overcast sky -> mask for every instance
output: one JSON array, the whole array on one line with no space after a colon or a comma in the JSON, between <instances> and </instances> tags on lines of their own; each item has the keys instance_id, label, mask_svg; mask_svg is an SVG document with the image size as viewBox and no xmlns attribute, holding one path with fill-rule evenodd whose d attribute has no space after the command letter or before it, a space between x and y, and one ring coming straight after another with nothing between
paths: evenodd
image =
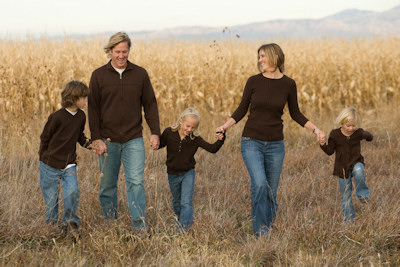
<instances>
[{"instance_id":1,"label":"overcast sky","mask_svg":"<svg viewBox=\"0 0 400 267\"><path fill-rule=\"evenodd\" d=\"M93 34L106 31L120 31L159 30L181 26L204 26L223 27L275 19L322 18L347 9L357 9L375 11L384 11L400 5L400 0L276 0L272 1L266 0L137 0L119 0L115 1L95 0L1 0L0 11L0 37L6 36L10 37L42 34L46 35L83 33L84 34Z\"/></svg>"}]
</instances>

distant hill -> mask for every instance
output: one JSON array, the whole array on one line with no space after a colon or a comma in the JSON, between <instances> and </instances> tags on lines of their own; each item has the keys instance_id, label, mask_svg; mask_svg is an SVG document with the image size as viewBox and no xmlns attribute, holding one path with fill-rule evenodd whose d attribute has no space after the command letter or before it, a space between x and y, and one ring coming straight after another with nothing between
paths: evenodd
<instances>
[{"instance_id":1,"label":"distant hill","mask_svg":"<svg viewBox=\"0 0 400 267\"><path fill-rule=\"evenodd\" d=\"M382 12L376 12L353 9L343 11L339 13L320 19L271 20L263 22L232 26L224 29L213 27L180 27L156 31L152 31L130 32L133 38L142 40L151 39L210 39L233 38L239 37L243 39L259 39L283 37L288 38L294 37L299 38L332 37L338 37L351 38L355 37L394 36L400 36L400 5L392 9Z\"/></svg>"}]
</instances>

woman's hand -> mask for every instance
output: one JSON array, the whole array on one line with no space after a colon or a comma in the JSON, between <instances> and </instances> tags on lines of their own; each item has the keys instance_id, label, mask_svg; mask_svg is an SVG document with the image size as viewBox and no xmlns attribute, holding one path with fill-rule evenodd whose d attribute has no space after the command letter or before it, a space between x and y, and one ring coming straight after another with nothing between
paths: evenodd
<instances>
[{"instance_id":1,"label":"woman's hand","mask_svg":"<svg viewBox=\"0 0 400 267\"><path fill-rule=\"evenodd\" d=\"M326 141L326 137L325 133L317 128L314 132L315 136L316 134L317 139L320 144L320 145L324 145Z\"/></svg>"}]
</instances>

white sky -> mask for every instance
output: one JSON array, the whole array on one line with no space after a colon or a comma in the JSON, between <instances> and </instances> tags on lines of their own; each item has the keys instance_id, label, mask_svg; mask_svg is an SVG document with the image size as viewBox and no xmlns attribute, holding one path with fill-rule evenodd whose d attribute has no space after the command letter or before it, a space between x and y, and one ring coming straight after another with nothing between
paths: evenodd
<instances>
[{"instance_id":1,"label":"white sky","mask_svg":"<svg viewBox=\"0 0 400 267\"><path fill-rule=\"evenodd\" d=\"M181 26L204 26L221 27L278 19L317 18L322 18L344 10L354 8L373 11L384 11L400 5L400 0L265 0L115 0L7 0L0 0L0 37L6 36L10 37L41 34L48 35L60 34L65 35L80 33L93 34L108 31L121 31L158 30Z\"/></svg>"}]
</instances>

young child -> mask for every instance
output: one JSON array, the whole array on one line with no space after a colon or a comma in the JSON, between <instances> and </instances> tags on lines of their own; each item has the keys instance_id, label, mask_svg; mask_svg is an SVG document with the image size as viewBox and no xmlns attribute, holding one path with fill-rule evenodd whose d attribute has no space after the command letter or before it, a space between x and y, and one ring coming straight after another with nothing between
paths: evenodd
<instances>
[{"instance_id":1,"label":"young child","mask_svg":"<svg viewBox=\"0 0 400 267\"><path fill-rule=\"evenodd\" d=\"M353 221L355 217L355 212L352 201L352 177L354 177L356 194L360 201L364 203L368 201L370 192L366 182L364 167L364 159L361 153L360 141L364 139L368 141L372 141L373 137L371 133L360 128L361 122L360 116L356 109L352 107L349 107L342 110L336 120L336 124L340 127L331 131L328 140L328 144L325 144L325 140L320 140L320 147L326 154L331 155L336 152L333 174L339 177L338 179L340 188L342 209L345 222Z\"/></svg>"},{"instance_id":2,"label":"young child","mask_svg":"<svg viewBox=\"0 0 400 267\"><path fill-rule=\"evenodd\" d=\"M217 133L218 139L213 145L209 143L199 136L198 128L200 120L200 116L196 109L189 107L180 115L175 125L165 129L161 135L159 149L167 145L167 158L166 163L167 167L168 179L172 196L172 202L174 211L179 221L178 228L178 232L188 229L193 223L193 209L192 204L194 188L195 174L195 166L196 162L194 156L198 148L200 147L212 153L216 153L224 143L225 137L223 133Z\"/></svg>"},{"instance_id":3,"label":"young child","mask_svg":"<svg viewBox=\"0 0 400 267\"><path fill-rule=\"evenodd\" d=\"M58 212L60 187L62 187L64 212L62 220L64 228L66 228L73 234L78 233L80 218L76 215L80 193L78 187L77 177L76 154L76 142L86 148L90 148L90 141L83 133L86 120L85 114L81 109L86 106L89 89L84 83L77 81L68 82L61 94L62 98L62 108L50 115L46 124L40 137L41 140L39 152L40 164L40 185L43 195L46 207L46 222L53 224L58 223Z\"/></svg>"}]
</instances>

